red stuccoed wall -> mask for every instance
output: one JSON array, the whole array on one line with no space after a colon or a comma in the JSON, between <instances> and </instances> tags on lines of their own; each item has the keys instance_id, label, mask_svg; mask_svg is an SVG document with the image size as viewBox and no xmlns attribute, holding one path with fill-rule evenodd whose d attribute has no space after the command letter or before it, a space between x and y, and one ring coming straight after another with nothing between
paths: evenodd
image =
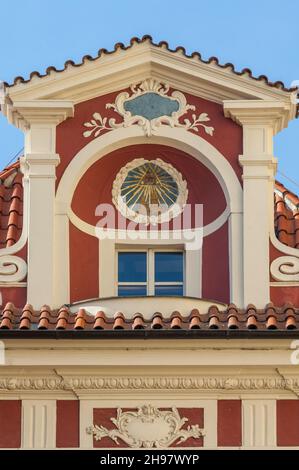
<instances>
[{"instance_id":1,"label":"red stuccoed wall","mask_svg":"<svg viewBox=\"0 0 299 470\"><path fill-rule=\"evenodd\" d=\"M218 446L228 447L241 446L242 444L242 400L218 400L217 405L218 424L217 427L217 438Z\"/></svg>"},{"instance_id":2,"label":"red stuccoed wall","mask_svg":"<svg viewBox=\"0 0 299 470\"><path fill-rule=\"evenodd\" d=\"M75 447L79 447L79 400L57 400L56 405L56 447L61 448Z\"/></svg>"},{"instance_id":3,"label":"red stuccoed wall","mask_svg":"<svg viewBox=\"0 0 299 470\"><path fill-rule=\"evenodd\" d=\"M19 448L21 445L21 400L0 400L0 448Z\"/></svg>"},{"instance_id":4,"label":"red stuccoed wall","mask_svg":"<svg viewBox=\"0 0 299 470\"><path fill-rule=\"evenodd\" d=\"M95 215L95 208L100 203L110 203L112 184L117 173L127 162L139 157L150 159L161 158L175 167L187 182L189 193L188 202L203 204L204 224L212 222L224 211L226 203L222 190L217 180L211 172L193 157L175 149L160 145L145 144L123 148L103 157L88 169L79 182L73 197L72 208L78 217L94 225L98 220ZM99 296L99 269L98 265L99 253L98 240L82 232L70 224L70 264L71 302ZM75 108L75 115L59 125L57 129L57 151L60 155L61 162L57 169L57 184L71 159L93 139L83 137L84 128L83 123L91 120L93 112L99 112L102 116L113 117L120 121L120 116L112 110L106 109L106 103L113 103L118 92L78 104ZM203 297L225 302L229 302L229 264L227 223L222 228L204 240L203 271ZM196 106L196 113L207 112L210 118L208 125L215 127L214 136L208 136L201 127L198 134L217 148L230 163L241 182L241 169L238 162L238 157L242 152L242 128L223 116L223 106L186 94L187 102ZM187 113L190 120L193 112Z\"/></svg>"},{"instance_id":5,"label":"red stuccoed wall","mask_svg":"<svg viewBox=\"0 0 299 470\"><path fill-rule=\"evenodd\" d=\"M299 446L299 400L277 400L277 446Z\"/></svg>"}]
</instances>

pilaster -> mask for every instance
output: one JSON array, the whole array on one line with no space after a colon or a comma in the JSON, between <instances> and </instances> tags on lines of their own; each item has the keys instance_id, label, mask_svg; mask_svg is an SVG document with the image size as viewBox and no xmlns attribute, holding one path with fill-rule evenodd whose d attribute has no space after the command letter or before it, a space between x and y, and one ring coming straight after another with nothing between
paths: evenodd
<instances>
[{"instance_id":1,"label":"pilaster","mask_svg":"<svg viewBox=\"0 0 299 470\"><path fill-rule=\"evenodd\" d=\"M21 159L21 164L24 177L28 182L28 267L27 290L27 301L36 308L40 308L44 304L53 305L54 285L54 211L56 168L60 161L59 156L56 152L56 126L66 118L72 115L73 107L71 102L44 101L38 102L15 102L11 113L12 119L22 125L25 135L25 146L24 155Z\"/></svg>"},{"instance_id":2,"label":"pilaster","mask_svg":"<svg viewBox=\"0 0 299 470\"><path fill-rule=\"evenodd\" d=\"M273 155L273 136L286 126L288 121L289 109L284 103L268 101L246 100L238 101L224 101L224 115L231 118L243 127L243 154L238 157L243 170L243 276L244 306L253 303L259 308L263 307L270 301L269 276L269 237L271 224L273 217L273 188L277 162Z\"/></svg>"}]
</instances>

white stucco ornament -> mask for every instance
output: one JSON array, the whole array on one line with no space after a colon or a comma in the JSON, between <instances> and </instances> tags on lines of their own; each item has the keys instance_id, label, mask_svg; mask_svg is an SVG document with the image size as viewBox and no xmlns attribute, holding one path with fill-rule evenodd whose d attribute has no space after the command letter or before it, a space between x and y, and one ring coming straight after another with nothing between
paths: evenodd
<instances>
[{"instance_id":1,"label":"white stucco ornament","mask_svg":"<svg viewBox=\"0 0 299 470\"><path fill-rule=\"evenodd\" d=\"M87 128L83 133L83 137L98 137L103 130L111 130L122 127L129 127L133 125L139 125L144 131L145 135L149 136L155 133L160 125L167 125L173 127L178 127L198 132L201 127L207 135L213 135L214 128L205 124L210 120L208 113L203 112L199 114L193 113L192 120L185 118L180 120L189 110L196 111L196 106L188 104L184 94L179 91L174 91L169 95L169 85L165 83L161 83L153 79L148 79L130 86L131 93L123 92L116 96L115 103L106 103L106 109L112 109L124 119L120 122L116 122L116 119L112 118L102 117L100 113L96 112L92 114L92 119L83 125Z\"/></svg>"},{"instance_id":2,"label":"white stucco ornament","mask_svg":"<svg viewBox=\"0 0 299 470\"><path fill-rule=\"evenodd\" d=\"M137 223L146 225L150 224L154 225L167 222L179 215L183 210L188 198L188 193L187 184L180 173L170 164L165 162L159 158L154 160L147 160L143 158L137 158L126 164L117 174L113 184L112 193L112 199L113 203L118 210L124 217Z\"/></svg>"},{"instance_id":3,"label":"white stucco ornament","mask_svg":"<svg viewBox=\"0 0 299 470\"><path fill-rule=\"evenodd\" d=\"M299 282L299 258L294 256L282 256L277 258L271 263L270 270L272 276L276 281L293 282Z\"/></svg>"},{"instance_id":4,"label":"white stucco ornament","mask_svg":"<svg viewBox=\"0 0 299 470\"><path fill-rule=\"evenodd\" d=\"M185 430L182 428L189 418L181 417L177 409L174 407L170 410L162 410L150 405L145 405L134 411L129 411L123 412L121 408L117 409L117 418L110 418L111 422L115 425L115 429L108 429L101 425L94 425L86 429L87 433L93 435L96 441L98 441L105 437L108 437L119 445L119 438L130 447L135 448L166 448L173 444L178 445L186 441L190 438L199 438L203 436L203 431L198 424L194 425L188 425Z\"/></svg>"}]
</instances>

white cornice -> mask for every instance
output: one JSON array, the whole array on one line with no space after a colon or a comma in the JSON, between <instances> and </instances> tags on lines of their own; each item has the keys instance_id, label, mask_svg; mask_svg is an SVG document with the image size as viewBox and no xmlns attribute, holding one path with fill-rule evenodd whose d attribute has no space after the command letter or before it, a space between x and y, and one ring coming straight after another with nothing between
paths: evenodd
<instances>
[{"instance_id":1,"label":"white cornice","mask_svg":"<svg viewBox=\"0 0 299 470\"><path fill-rule=\"evenodd\" d=\"M73 116L74 108L72 101L56 100L26 100L12 102L8 98L6 104L3 108L3 112L6 116L9 122L13 124L17 127L23 129L35 123L44 123L57 125L69 117Z\"/></svg>"},{"instance_id":2,"label":"white cornice","mask_svg":"<svg viewBox=\"0 0 299 470\"><path fill-rule=\"evenodd\" d=\"M53 71L43 78L34 77L27 83L19 83L7 89L9 97L13 100L27 100L56 99L70 100L76 103L117 90L123 89L136 82L149 78L154 78L161 81L165 80L173 87L221 104L223 100L243 99L280 100L290 104L292 100L292 93L268 85L261 80L254 80L248 76L240 76L232 72L230 68L222 68L215 64L202 63L198 58L187 58L181 52L173 53L162 47L158 48L147 43L134 45L131 49L125 51L119 50L110 55L106 55L97 60L90 62L89 61L78 67L70 65L62 72ZM295 113L295 103L291 114Z\"/></svg>"},{"instance_id":3,"label":"white cornice","mask_svg":"<svg viewBox=\"0 0 299 470\"><path fill-rule=\"evenodd\" d=\"M221 372L215 370L208 373L176 374L178 375L167 374L161 375L158 370L146 375L136 373L127 375L117 373L109 375L102 373L85 373L79 370L49 370L42 373L37 373L32 369L27 371L18 369L10 370L2 367L0 377L0 397L9 395L30 393L40 397L40 394L72 394L77 397L90 398L95 394L101 393L102 399L116 393L123 393L127 396L138 393L178 393L186 395L195 394L209 394L210 396L233 395L245 396L250 393L259 396L288 396L292 398L298 397L299 391L299 375L295 372L276 370L269 370L265 372L250 372L226 369Z\"/></svg>"},{"instance_id":4,"label":"white cornice","mask_svg":"<svg viewBox=\"0 0 299 470\"><path fill-rule=\"evenodd\" d=\"M229 101L224 101L224 115L230 118L241 125L257 125L270 126L275 134L277 133L287 126L293 111L291 102L289 103L282 101L266 100L268 101L254 100L231 100Z\"/></svg>"}]
</instances>

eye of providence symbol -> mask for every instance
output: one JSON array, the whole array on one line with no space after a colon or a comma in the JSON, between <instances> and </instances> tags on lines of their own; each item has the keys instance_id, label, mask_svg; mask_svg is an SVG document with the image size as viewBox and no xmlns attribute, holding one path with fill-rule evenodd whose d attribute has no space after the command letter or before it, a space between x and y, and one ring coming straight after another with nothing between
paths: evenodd
<instances>
[{"instance_id":1,"label":"eye of providence symbol","mask_svg":"<svg viewBox=\"0 0 299 470\"><path fill-rule=\"evenodd\" d=\"M118 173L113 184L112 195L113 203L121 213L125 217L137 223L147 224L151 223L154 224L167 222L181 213L187 201L188 193L186 181L184 181L181 174L170 164L165 162L160 159L152 160L146 160L143 158L137 158L125 165Z\"/></svg>"}]
</instances>

